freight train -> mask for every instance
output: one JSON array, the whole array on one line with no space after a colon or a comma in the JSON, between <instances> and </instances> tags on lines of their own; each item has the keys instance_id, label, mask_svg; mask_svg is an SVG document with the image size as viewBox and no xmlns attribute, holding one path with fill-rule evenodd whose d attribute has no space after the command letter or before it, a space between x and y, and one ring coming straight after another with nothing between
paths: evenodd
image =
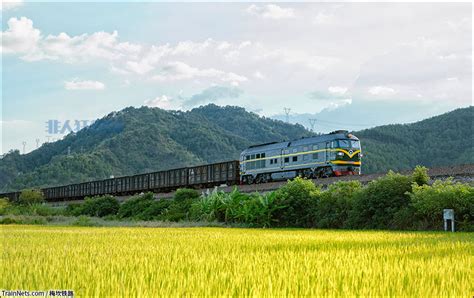
<instances>
[{"instance_id":1,"label":"freight train","mask_svg":"<svg viewBox=\"0 0 474 298\"><path fill-rule=\"evenodd\" d=\"M298 139L292 141L276 142L252 146L244 150L240 155L240 161L235 160L204 165L186 167L155 172L107 179L41 189L47 201L79 200L85 197L98 196L108 194L120 196L131 195L144 192L168 192L180 188L207 188L222 185L251 184L291 179L298 176L309 178L321 178L346 175L359 175L361 171L361 148L359 139L345 130L339 130L327 134ZM0 197L7 197L13 201L18 200L20 192L0 193Z\"/></svg>"}]
</instances>

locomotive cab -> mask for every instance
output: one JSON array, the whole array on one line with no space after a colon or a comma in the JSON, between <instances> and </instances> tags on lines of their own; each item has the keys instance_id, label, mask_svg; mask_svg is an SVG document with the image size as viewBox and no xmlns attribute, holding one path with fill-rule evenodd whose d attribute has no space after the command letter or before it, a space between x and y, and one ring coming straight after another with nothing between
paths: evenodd
<instances>
[{"instance_id":1,"label":"locomotive cab","mask_svg":"<svg viewBox=\"0 0 474 298\"><path fill-rule=\"evenodd\" d=\"M328 157L328 162L332 164L333 172L335 176L350 175L359 175L361 172L360 168L361 164L361 158L362 156L360 143L359 139L350 133L345 132L341 134L340 133L337 139L331 141L326 143L327 147Z\"/></svg>"}]
</instances>

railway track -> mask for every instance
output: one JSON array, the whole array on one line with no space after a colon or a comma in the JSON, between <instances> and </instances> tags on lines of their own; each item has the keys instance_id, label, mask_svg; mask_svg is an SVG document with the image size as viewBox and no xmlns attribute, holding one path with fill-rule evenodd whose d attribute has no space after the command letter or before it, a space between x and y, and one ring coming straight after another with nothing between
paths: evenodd
<instances>
[{"instance_id":1,"label":"railway track","mask_svg":"<svg viewBox=\"0 0 474 298\"><path fill-rule=\"evenodd\" d=\"M474 184L474 164L470 164L466 165L462 165L445 167L441 167L429 169L428 173L432 180L433 181L439 179L443 180L452 177L455 181ZM242 185L230 186L224 185L217 187L218 190L226 192L231 192L235 186L243 193L262 192L267 192L275 190L286 183L286 181L279 181L277 182L271 182L263 184ZM318 179L313 179L314 183L323 187L323 188L338 181L350 181L355 180L365 184L371 181L386 175L386 173L378 173L376 174L369 174L354 176L350 176L334 177ZM159 193L155 194L155 198L160 199L168 199L174 197L174 192L170 192L166 193ZM83 200L75 200L73 201L50 202L51 205L60 205L72 203L79 203ZM131 196L117 196L118 201L123 201L129 198ZM404 175L408 175L412 173L412 170L398 172ZM200 189L203 193L212 191L214 189Z\"/></svg>"},{"instance_id":2,"label":"railway track","mask_svg":"<svg viewBox=\"0 0 474 298\"><path fill-rule=\"evenodd\" d=\"M474 183L474 164L469 164L467 165L452 166L446 167L441 167L429 169L428 173L432 180L441 179L446 179L451 176L456 181L468 183ZM323 188L338 181L351 181L353 180L360 181L363 185L371 181L386 175L386 173L378 173L376 174L369 174L357 176L350 176L334 177L319 179L313 179L314 183L322 186ZM266 192L275 190L286 183L286 181L281 181L277 182L272 182L263 184L241 185L236 186L243 193L259 192ZM174 192L169 193L155 194L156 198L169 198L173 196ZM217 188L225 192L230 192L235 186L221 186ZM408 175L412 173L412 170L398 172L404 175ZM208 191L206 188L203 192ZM212 189L208 190L212 192Z\"/></svg>"}]
</instances>

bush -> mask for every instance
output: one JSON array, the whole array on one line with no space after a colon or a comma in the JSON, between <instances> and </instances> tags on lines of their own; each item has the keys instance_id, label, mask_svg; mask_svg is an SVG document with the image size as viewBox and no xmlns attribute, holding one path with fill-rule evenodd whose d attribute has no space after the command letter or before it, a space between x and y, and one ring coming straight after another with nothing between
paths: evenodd
<instances>
[{"instance_id":1,"label":"bush","mask_svg":"<svg viewBox=\"0 0 474 298\"><path fill-rule=\"evenodd\" d=\"M426 167L420 166L416 166L411 176L413 180L413 182L420 186L425 185L427 185L430 179L429 175L428 174L428 170Z\"/></svg>"},{"instance_id":2,"label":"bush","mask_svg":"<svg viewBox=\"0 0 474 298\"><path fill-rule=\"evenodd\" d=\"M23 205L27 205L40 204L44 202L44 196L41 190L34 189L31 189L27 190L23 190L20 195L19 198L19 203Z\"/></svg>"},{"instance_id":3,"label":"bush","mask_svg":"<svg viewBox=\"0 0 474 298\"><path fill-rule=\"evenodd\" d=\"M443 228L443 209L453 209L455 214L455 220L459 230L474 230L474 187L460 183L455 183L451 180L442 181L438 180L432 186L426 185L421 186L414 184L412 189L412 193L409 193L412 205L415 211L415 215L421 220L426 223L426 228L439 229Z\"/></svg>"},{"instance_id":4,"label":"bush","mask_svg":"<svg viewBox=\"0 0 474 298\"><path fill-rule=\"evenodd\" d=\"M356 193L354 197L354 208L351 210L348 221L348 226L354 228L368 228L385 229L390 227L393 222L395 214L409 205L410 199L407 193L411 191L412 178L409 176L404 176L390 171L387 175L376 180L369 182L368 185Z\"/></svg>"},{"instance_id":5,"label":"bush","mask_svg":"<svg viewBox=\"0 0 474 298\"><path fill-rule=\"evenodd\" d=\"M123 203L120 206L118 213L118 218L135 218L138 216L151 205L154 199L153 193L147 193L145 194L131 197Z\"/></svg>"},{"instance_id":6,"label":"bush","mask_svg":"<svg viewBox=\"0 0 474 298\"><path fill-rule=\"evenodd\" d=\"M0 224L5 224L3 225L12 224L20 224L24 223L20 220L12 218L6 217L1 219L0 220Z\"/></svg>"},{"instance_id":7,"label":"bush","mask_svg":"<svg viewBox=\"0 0 474 298\"><path fill-rule=\"evenodd\" d=\"M114 215L118 213L120 206L119 202L114 197L109 195L105 195L100 197L86 198L84 204L80 207L74 207L78 208L77 213L82 215L86 215L99 217L103 217L109 215Z\"/></svg>"},{"instance_id":8,"label":"bush","mask_svg":"<svg viewBox=\"0 0 474 298\"><path fill-rule=\"evenodd\" d=\"M173 199L178 202L183 202L185 201L198 199L200 196L199 192L198 191L194 189L190 189L182 188L183 189L179 189L176 191Z\"/></svg>"},{"instance_id":9,"label":"bush","mask_svg":"<svg viewBox=\"0 0 474 298\"><path fill-rule=\"evenodd\" d=\"M175 194L173 199L169 205L163 212L160 218L164 220L173 221L188 220L192 217L191 210L193 203L195 203L200 196L196 190L190 189L178 189Z\"/></svg>"},{"instance_id":10,"label":"bush","mask_svg":"<svg viewBox=\"0 0 474 298\"><path fill-rule=\"evenodd\" d=\"M0 215L2 215L6 214L7 211L10 206L10 203L8 198L0 198Z\"/></svg>"},{"instance_id":11,"label":"bush","mask_svg":"<svg viewBox=\"0 0 474 298\"><path fill-rule=\"evenodd\" d=\"M347 223L349 214L352 209L355 194L362 189L361 183L357 181L340 181L329 186L327 190L321 193L315 212L314 217L316 221L316 227L321 228L343 228Z\"/></svg>"},{"instance_id":12,"label":"bush","mask_svg":"<svg viewBox=\"0 0 474 298\"><path fill-rule=\"evenodd\" d=\"M137 220L144 220L148 221L150 220L159 219L171 204L171 200L155 200L153 193L148 193L133 197L122 203L118 212L118 218L131 218Z\"/></svg>"},{"instance_id":13,"label":"bush","mask_svg":"<svg viewBox=\"0 0 474 298\"><path fill-rule=\"evenodd\" d=\"M281 207L274 211L274 217L275 223L279 226L283 226L287 227L291 226L296 227L310 227L314 226L314 213L320 194L320 188L315 185L313 181L298 177L278 189L275 193L275 204Z\"/></svg>"}]
</instances>

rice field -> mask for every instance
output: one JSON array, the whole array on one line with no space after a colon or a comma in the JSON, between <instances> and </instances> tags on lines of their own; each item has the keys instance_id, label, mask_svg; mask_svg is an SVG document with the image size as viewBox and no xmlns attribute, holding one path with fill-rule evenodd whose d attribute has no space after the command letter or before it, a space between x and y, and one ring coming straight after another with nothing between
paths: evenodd
<instances>
[{"instance_id":1,"label":"rice field","mask_svg":"<svg viewBox=\"0 0 474 298\"><path fill-rule=\"evenodd\" d=\"M0 289L21 289L32 290L69 289L79 296L182 296L201 295L226 296L335 295L392 296L396 295L425 297L437 295L471 297L474 293L474 233L410 232L245 229L223 228L113 228L26 226L0 226L2 235L1 250Z\"/></svg>"}]
</instances>

